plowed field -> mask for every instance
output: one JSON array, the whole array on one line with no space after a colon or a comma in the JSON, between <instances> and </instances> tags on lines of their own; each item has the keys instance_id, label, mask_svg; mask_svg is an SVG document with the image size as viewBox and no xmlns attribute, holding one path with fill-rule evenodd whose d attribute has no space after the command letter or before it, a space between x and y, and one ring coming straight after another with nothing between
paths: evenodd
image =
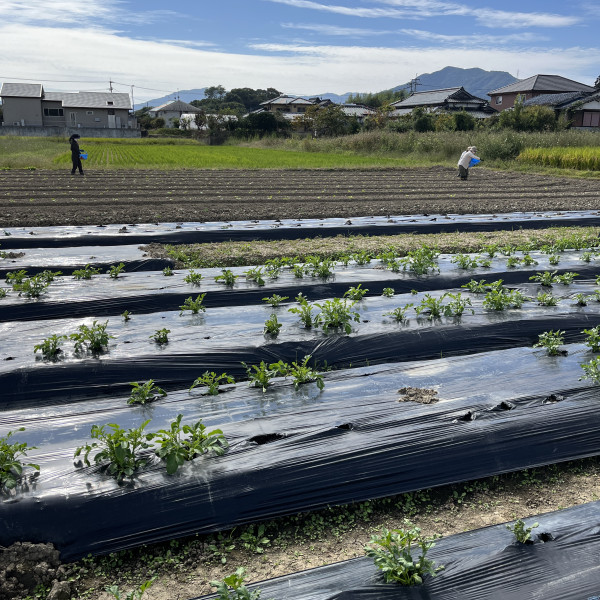
<instances>
[{"instance_id":1,"label":"plowed field","mask_svg":"<svg viewBox=\"0 0 600 600\"><path fill-rule=\"evenodd\" d=\"M469 181L460 181L451 167L373 170L272 170L88 171L84 177L66 172L13 170L0 173L0 227L25 226L196 221L212 221L246 219L306 218L345 217L396 214L506 212L528 210L580 210L600 208L600 180L571 179L491 170L483 168L473 169Z\"/></svg>"}]
</instances>

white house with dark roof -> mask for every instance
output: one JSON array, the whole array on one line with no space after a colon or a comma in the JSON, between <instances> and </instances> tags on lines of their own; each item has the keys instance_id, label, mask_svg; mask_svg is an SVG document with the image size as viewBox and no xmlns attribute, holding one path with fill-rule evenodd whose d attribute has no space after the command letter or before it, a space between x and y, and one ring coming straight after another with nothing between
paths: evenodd
<instances>
[{"instance_id":1,"label":"white house with dark roof","mask_svg":"<svg viewBox=\"0 0 600 600\"><path fill-rule=\"evenodd\" d=\"M147 112L154 118L163 118L167 127L173 127L173 119L180 119L185 115L195 115L203 112L203 110L180 100L174 100L152 108Z\"/></svg>"},{"instance_id":2,"label":"white house with dark roof","mask_svg":"<svg viewBox=\"0 0 600 600\"><path fill-rule=\"evenodd\" d=\"M405 115L411 113L413 109L418 107L423 108L428 112L446 112L465 111L477 118L486 118L492 115L495 111L490 108L487 100L473 96L461 86L456 87L420 92L415 92L406 98L392 103L391 105L394 109L389 116L396 117Z\"/></svg>"},{"instance_id":3,"label":"white house with dark roof","mask_svg":"<svg viewBox=\"0 0 600 600\"><path fill-rule=\"evenodd\" d=\"M540 95L555 94L570 92L582 92L593 93L596 91L593 87L556 75L549 75L539 74L507 85L487 93L491 98L491 106L497 111L502 111L513 107L517 99L524 101Z\"/></svg>"},{"instance_id":4,"label":"white house with dark roof","mask_svg":"<svg viewBox=\"0 0 600 600\"><path fill-rule=\"evenodd\" d=\"M5 82L0 90L2 102L4 126L31 127L53 127L75 129L83 128L102 129L137 129L137 121L129 115L131 104L129 95L125 93L91 92L66 93L60 92L45 92L41 84L6 83Z\"/></svg>"}]
</instances>

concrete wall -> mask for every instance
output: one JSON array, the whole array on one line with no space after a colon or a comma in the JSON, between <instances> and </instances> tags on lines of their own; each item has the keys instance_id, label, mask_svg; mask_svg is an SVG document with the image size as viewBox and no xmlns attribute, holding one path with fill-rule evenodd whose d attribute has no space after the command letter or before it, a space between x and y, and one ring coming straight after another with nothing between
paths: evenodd
<instances>
[{"instance_id":1,"label":"concrete wall","mask_svg":"<svg viewBox=\"0 0 600 600\"><path fill-rule=\"evenodd\" d=\"M4 97L2 102L3 114L3 120L8 125L14 125L15 122L20 122L24 121L24 125L39 126L43 124L40 98L20 98Z\"/></svg>"},{"instance_id":2,"label":"concrete wall","mask_svg":"<svg viewBox=\"0 0 600 600\"><path fill-rule=\"evenodd\" d=\"M28 136L35 137L62 137L67 138L74 133L78 134L83 138L141 138L141 131L138 129L129 129L87 128L83 127L79 128L57 127L42 127L26 126L22 127L5 125L0 128L0 135Z\"/></svg>"}]
</instances>

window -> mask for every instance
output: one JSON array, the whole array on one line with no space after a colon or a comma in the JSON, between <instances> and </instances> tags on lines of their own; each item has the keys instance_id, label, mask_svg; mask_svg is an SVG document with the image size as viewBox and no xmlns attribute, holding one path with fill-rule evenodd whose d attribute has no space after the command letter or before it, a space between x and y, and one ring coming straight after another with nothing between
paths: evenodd
<instances>
[{"instance_id":1,"label":"window","mask_svg":"<svg viewBox=\"0 0 600 600\"><path fill-rule=\"evenodd\" d=\"M56 117L60 117L64 116L64 113L62 108L44 108L44 116Z\"/></svg>"},{"instance_id":2,"label":"window","mask_svg":"<svg viewBox=\"0 0 600 600\"><path fill-rule=\"evenodd\" d=\"M107 103L107 105L111 106L115 103L112 101L108 100Z\"/></svg>"},{"instance_id":3,"label":"window","mask_svg":"<svg viewBox=\"0 0 600 600\"><path fill-rule=\"evenodd\" d=\"M600 127L600 112L583 112L583 120L582 125L585 127Z\"/></svg>"},{"instance_id":4,"label":"window","mask_svg":"<svg viewBox=\"0 0 600 600\"><path fill-rule=\"evenodd\" d=\"M100 117L95 117L94 120L95 122L99 122L101 121Z\"/></svg>"},{"instance_id":5,"label":"window","mask_svg":"<svg viewBox=\"0 0 600 600\"><path fill-rule=\"evenodd\" d=\"M501 105L502 103L502 96L500 95L501 96L496 96L495 100L495 104L497 105Z\"/></svg>"},{"instance_id":6,"label":"window","mask_svg":"<svg viewBox=\"0 0 600 600\"><path fill-rule=\"evenodd\" d=\"M88 115L92 115L94 114L93 111L89 110L91 111L86 111L87 116Z\"/></svg>"},{"instance_id":7,"label":"window","mask_svg":"<svg viewBox=\"0 0 600 600\"><path fill-rule=\"evenodd\" d=\"M113 109L108 109L107 111L108 115L115 115L115 110Z\"/></svg>"}]
</instances>

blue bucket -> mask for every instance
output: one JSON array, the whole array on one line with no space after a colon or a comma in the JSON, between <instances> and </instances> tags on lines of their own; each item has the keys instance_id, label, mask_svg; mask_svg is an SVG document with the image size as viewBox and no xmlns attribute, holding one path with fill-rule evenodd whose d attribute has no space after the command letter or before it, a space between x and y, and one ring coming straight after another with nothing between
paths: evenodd
<instances>
[{"instance_id":1,"label":"blue bucket","mask_svg":"<svg viewBox=\"0 0 600 600\"><path fill-rule=\"evenodd\" d=\"M469 164L469 168L474 166L480 163L480 159L478 159L472 158Z\"/></svg>"},{"instance_id":2,"label":"blue bucket","mask_svg":"<svg viewBox=\"0 0 600 600\"><path fill-rule=\"evenodd\" d=\"M84 152L82 153L80 153L80 159L86 160L88 158L88 154Z\"/></svg>"}]
</instances>

